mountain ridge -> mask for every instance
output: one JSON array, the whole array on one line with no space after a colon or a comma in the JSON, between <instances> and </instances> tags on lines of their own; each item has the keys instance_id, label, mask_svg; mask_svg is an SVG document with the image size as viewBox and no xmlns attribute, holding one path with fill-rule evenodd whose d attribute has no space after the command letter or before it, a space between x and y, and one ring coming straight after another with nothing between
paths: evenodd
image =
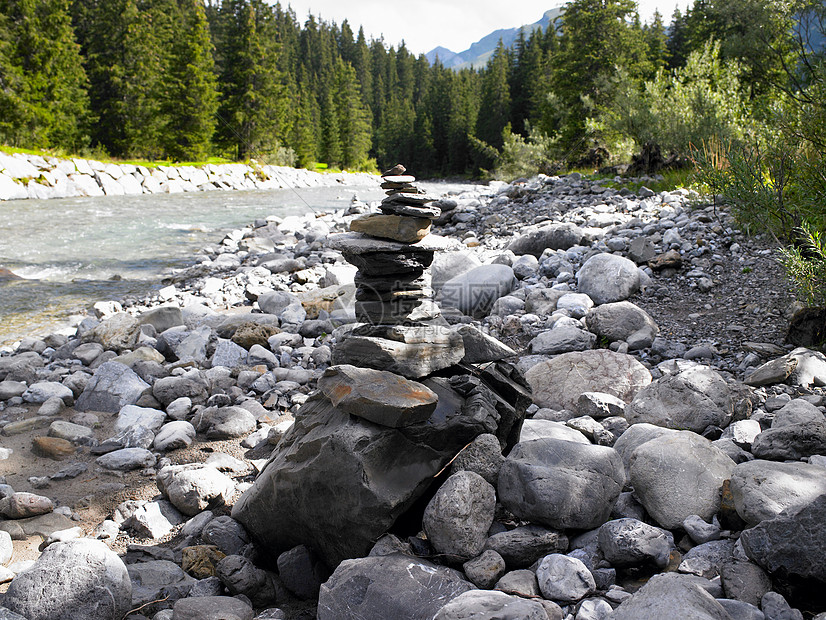
<instances>
[{"instance_id":1,"label":"mountain ridge","mask_svg":"<svg viewBox=\"0 0 826 620\"><path fill-rule=\"evenodd\" d=\"M497 29L471 44L467 50L457 53L443 46L439 46L424 54L432 66L438 59L445 67L459 70L463 68L478 68L485 65L501 39L505 47L511 47L517 39L521 31L528 36L537 29L545 30L562 14L564 5L548 9L539 20L533 23L507 29Z\"/></svg>"}]
</instances>

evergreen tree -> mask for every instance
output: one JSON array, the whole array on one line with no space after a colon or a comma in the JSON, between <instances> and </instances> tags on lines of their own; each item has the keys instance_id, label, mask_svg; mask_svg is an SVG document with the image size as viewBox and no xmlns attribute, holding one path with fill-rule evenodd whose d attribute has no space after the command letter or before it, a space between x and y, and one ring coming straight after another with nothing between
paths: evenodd
<instances>
[{"instance_id":1,"label":"evergreen tree","mask_svg":"<svg viewBox=\"0 0 826 620\"><path fill-rule=\"evenodd\" d=\"M3 143L15 146L25 144L28 139L25 128L26 124L25 81L22 68L18 61L9 18L5 12L0 12L0 139Z\"/></svg>"},{"instance_id":2,"label":"evergreen tree","mask_svg":"<svg viewBox=\"0 0 826 620\"><path fill-rule=\"evenodd\" d=\"M298 167L307 167L318 159L318 147L320 131L320 112L316 98L303 84L288 91L294 93L292 109L296 112L292 126L292 132L289 138L289 143L295 152Z\"/></svg>"},{"instance_id":3,"label":"evergreen tree","mask_svg":"<svg viewBox=\"0 0 826 620\"><path fill-rule=\"evenodd\" d=\"M512 96L511 123L514 130L522 135L527 136L529 123L537 116L539 95L542 88L544 75L542 41L544 34L539 30L535 30L527 40L521 30L514 51L514 65L511 76L510 89Z\"/></svg>"},{"instance_id":4,"label":"evergreen tree","mask_svg":"<svg viewBox=\"0 0 826 620\"><path fill-rule=\"evenodd\" d=\"M647 48L647 56L651 68L646 78L653 78L659 70L665 67L667 63L669 54L668 47L668 35L661 14L656 9L651 23L643 27L643 32L645 41Z\"/></svg>"},{"instance_id":5,"label":"evergreen tree","mask_svg":"<svg viewBox=\"0 0 826 620\"><path fill-rule=\"evenodd\" d=\"M82 48L90 81L90 98L93 112L98 118L92 136L93 143L101 146L114 155L130 155L154 158L162 154L163 148L161 143L167 122L162 112L166 89L166 76L174 34L174 17L178 8L167 0L88 0L77 13Z\"/></svg>"},{"instance_id":6,"label":"evergreen tree","mask_svg":"<svg viewBox=\"0 0 826 620\"><path fill-rule=\"evenodd\" d=\"M332 92L331 88L325 88L320 100L320 113L321 117L320 130L320 140L319 149L320 159L329 166L333 167L340 166L343 160L342 145L340 140L341 132L338 123L338 119Z\"/></svg>"},{"instance_id":7,"label":"evergreen tree","mask_svg":"<svg viewBox=\"0 0 826 620\"><path fill-rule=\"evenodd\" d=\"M3 124L18 123L18 128L12 130L14 141L25 141L27 146L49 147L54 146L75 150L85 144L89 114L86 76L72 27L69 0L0 0L0 11L6 32L0 52L0 78L10 90L3 93L3 108L8 111L9 117L4 117Z\"/></svg>"},{"instance_id":8,"label":"evergreen tree","mask_svg":"<svg viewBox=\"0 0 826 620\"><path fill-rule=\"evenodd\" d=\"M475 130L480 111L480 84L479 75L475 72L467 69L460 72L452 81L452 86L449 92L450 100L450 109L448 123L447 167L446 172L457 174L470 170L472 165L471 139Z\"/></svg>"},{"instance_id":9,"label":"evergreen tree","mask_svg":"<svg viewBox=\"0 0 826 620\"><path fill-rule=\"evenodd\" d=\"M476 137L495 148L501 148L503 141L503 131L510 122L511 106L511 99L508 81L508 53L504 45L500 40L485 70L482 80L481 100L476 130Z\"/></svg>"},{"instance_id":10,"label":"evergreen tree","mask_svg":"<svg viewBox=\"0 0 826 620\"><path fill-rule=\"evenodd\" d=\"M648 69L645 45L640 32L627 20L635 15L635 3L631 0L574 0L567 5L562 20L562 31L559 50L555 56L552 78L553 93L557 101L557 107L561 112L559 130L563 148L572 156L585 151L588 146L585 140L585 121L590 109L604 105L611 92L610 87L611 80L618 70L623 70L633 79L640 79ZM547 133L552 133L557 127L543 127Z\"/></svg>"},{"instance_id":11,"label":"evergreen tree","mask_svg":"<svg viewBox=\"0 0 826 620\"><path fill-rule=\"evenodd\" d=\"M237 159L252 157L266 158L277 151L280 136L289 135L287 108L289 101L282 83L282 76L278 70L278 47L273 10L261 0L224 0L221 7L220 43L222 60L220 85L221 97L219 112L218 144L230 150Z\"/></svg>"},{"instance_id":12,"label":"evergreen tree","mask_svg":"<svg viewBox=\"0 0 826 620\"><path fill-rule=\"evenodd\" d=\"M218 97L211 43L205 9L201 0L179 0L180 7L178 35L174 43L172 60L167 83L167 96L165 110L168 119L163 140L167 157L180 160L197 160L205 158L209 153L215 128Z\"/></svg>"},{"instance_id":13,"label":"evergreen tree","mask_svg":"<svg viewBox=\"0 0 826 620\"><path fill-rule=\"evenodd\" d=\"M689 52L688 43L686 17L677 6L673 13L667 42L668 58L667 66L671 69L684 66Z\"/></svg>"},{"instance_id":14,"label":"evergreen tree","mask_svg":"<svg viewBox=\"0 0 826 620\"><path fill-rule=\"evenodd\" d=\"M334 114L336 118L341 148L341 163L348 168L362 166L366 163L371 145L371 128L369 114L362 101L355 71L351 65L339 59L335 65L333 93Z\"/></svg>"}]
</instances>

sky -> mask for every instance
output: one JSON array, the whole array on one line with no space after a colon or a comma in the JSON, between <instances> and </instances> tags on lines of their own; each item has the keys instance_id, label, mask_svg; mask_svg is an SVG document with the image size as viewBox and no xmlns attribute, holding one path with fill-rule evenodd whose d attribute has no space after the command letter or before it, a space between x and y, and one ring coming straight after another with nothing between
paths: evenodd
<instances>
[{"instance_id":1,"label":"sky","mask_svg":"<svg viewBox=\"0 0 826 620\"><path fill-rule=\"evenodd\" d=\"M497 29L516 27L538 21L546 10L559 6L560 0L409 0L391 5L390 0L281 0L282 6L289 4L293 9L299 22L303 24L309 14L320 16L326 21L341 24L346 18L357 35L359 25L363 26L368 39L383 36L386 44L396 46L403 40L413 54L425 53L440 45L458 53L465 50L474 42ZM689 0L637 0L642 21L649 21L656 8L662 14L667 26L675 7L679 5L682 10L689 4Z\"/></svg>"}]
</instances>

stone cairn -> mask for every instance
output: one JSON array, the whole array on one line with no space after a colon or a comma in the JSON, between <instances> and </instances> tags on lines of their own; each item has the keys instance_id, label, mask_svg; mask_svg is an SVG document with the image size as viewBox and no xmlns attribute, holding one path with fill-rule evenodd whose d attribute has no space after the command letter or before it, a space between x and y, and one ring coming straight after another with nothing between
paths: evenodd
<instances>
[{"instance_id":1,"label":"stone cairn","mask_svg":"<svg viewBox=\"0 0 826 620\"><path fill-rule=\"evenodd\" d=\"M381 186L388 194L380 206L381 213L371 213L353 220L350 225L351 232L330 236L329 246L341 251L346 260L357 267L355 313L361 324L337 345L333 353L333 364L346 364L395 372L409 378L418 378L454 364L463 358L464 352L461 336L450 330L434 300L428 268L432 263L435 251L448 248L452 242L445 238L430 234L431 224L441 213L434 200L415 185L415 177L404 174L406 168L400 164L383 173Z\"/></svg>"}]
</instances>

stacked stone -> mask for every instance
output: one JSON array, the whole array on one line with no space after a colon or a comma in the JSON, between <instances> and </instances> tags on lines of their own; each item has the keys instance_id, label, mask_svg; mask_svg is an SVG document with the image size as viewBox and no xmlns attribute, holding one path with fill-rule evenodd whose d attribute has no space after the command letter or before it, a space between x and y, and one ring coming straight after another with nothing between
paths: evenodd
<instances>
[{"instance_id":1,"label":"stacked stone","mask_svg":"<svg viewBox=\"0 0 826 620\"><path fill-rule=\"evenodd\" d=\"M355 312L358 320L364 324L334 350L334 363L385 369L396 368L396 372L414 378L455 363L463 357L462 337L445 333L439 334L432 328L446 326L438 307L432 300L433 293L428 270L436 250L448 248L450 243L447 239L430 234L431 222L441 214L440 209L431 205L434 199L415 186L415 177L403 174L406 168L399 164L383 174L381 187L388 192L380 207L381 213L373 213L354 219L350 225L351 232L329 236L329 246L340 251L346 260L357 267ZM403 356L408 362L388 359L378 349L393 357ZM453 353L445 354L453 346Z\"/></svg>"},{"instance_id":2,"label":"stacked stone","mask_svg":"<svg viewBox=\"0 0 826 620\"><path fill-rule=\"evenodd\" d=\"M429 205L434 199L415 186L415 177L401 174L406 169L400 164L382 174L382 187L388 195L380 205L381 213L372 213L351 221L350 230L368 237L389 242L366 243L341 248L346 260L359 268L356 278L356 316L359 321L375 325L409 324L426 322L439 316L438 307L431 301L433 294L427 269L432 262L435 249L425 239L429 234L432 220L440 216L440 209Z\"/></svg>"}]
</instances>

